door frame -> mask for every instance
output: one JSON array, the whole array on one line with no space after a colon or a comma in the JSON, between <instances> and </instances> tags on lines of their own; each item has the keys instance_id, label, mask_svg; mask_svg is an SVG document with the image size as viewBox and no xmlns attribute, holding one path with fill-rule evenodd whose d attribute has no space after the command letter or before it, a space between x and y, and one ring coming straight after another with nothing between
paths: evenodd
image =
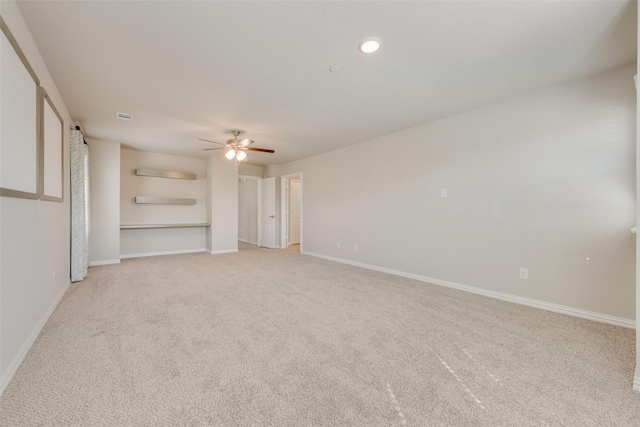
<instances>
[{"instance_id":1,"label":"door frame","mask_svg":"<svg viewBox=\"0 0 640 427\"><path fill-rule=\"evenodd\" d=\"M302 172L298 172L281 176L280 185L281 206L280 207L280 247L285 250L289 245L289 228L288 207L290 196L290 189L289 182L291 178L299 178L300 182L300 251L302 254L304 238L303 236L304 211L304 180Z\"/></svg>"}]
</instances>

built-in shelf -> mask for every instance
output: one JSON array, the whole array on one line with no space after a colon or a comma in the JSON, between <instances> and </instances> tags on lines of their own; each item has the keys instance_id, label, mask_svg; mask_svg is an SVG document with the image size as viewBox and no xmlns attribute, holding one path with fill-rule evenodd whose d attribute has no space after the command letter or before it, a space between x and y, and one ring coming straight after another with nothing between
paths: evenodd
<instances>
[{"instance_id":1,"label":"built-in shelf","mask_svg":"<svg viewBox=\"0 0 640 427\"><path fill-rule=\"evenodd\" d=\"M150 169L145 169L139 168L135 170L135 174L139 176L145 176L166 178L177 179L192 180L196 180L197 176L196 174L183 172L171 171L166 171Z\"/></svg>"},{"instance_id":2,"label":"built-in shelf","mask_svg":"<svg viewBox=\"0 0 640 427\"><path fill-rule=\"evenodd\" d=\"M165 198L155 197L135 196L135 204L168 204L191 205L196 205L196 199L178 198Z\"/></svg>"},{"instance_id":3,"label":"built-in shelf","mask_svg":"<svg viewBox=\"0 0 640 427\"><path fill-rule=\"evenodd\" d=\"M142 229L165 228L178 228L201 227L206 227L210 226L210 223L184 223L180 224L121 224L119 229Z\"/></svg>"}]
</instances>

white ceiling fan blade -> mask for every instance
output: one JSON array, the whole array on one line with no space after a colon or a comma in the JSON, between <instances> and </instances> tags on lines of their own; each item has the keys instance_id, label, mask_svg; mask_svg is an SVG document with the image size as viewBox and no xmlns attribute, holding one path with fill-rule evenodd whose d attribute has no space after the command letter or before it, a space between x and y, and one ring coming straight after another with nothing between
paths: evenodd
<instances>
[{"instance_id":1,"label":"white ceiling fan blade","mask_svg":"<svg viewBox=\"0 0 640 427\"><path fill-rule=\"evenodd\" d=\"M241 141L240 140L239 146L241 147L245 147L253 143L254 141L250 139L246 138Z\"/></svg>"}]
</instances>

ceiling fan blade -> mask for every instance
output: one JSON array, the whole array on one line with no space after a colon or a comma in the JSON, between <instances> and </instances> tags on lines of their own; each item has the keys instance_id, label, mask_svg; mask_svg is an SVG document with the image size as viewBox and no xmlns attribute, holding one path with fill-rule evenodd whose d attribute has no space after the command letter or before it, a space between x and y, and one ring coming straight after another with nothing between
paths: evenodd
<instances>
[{"instance_id":1,"label":"ceiling fan blade","mask_svg":"<svg viewBox=\"0 0 640 427\"><path fill-rule=\"evenodd\" d=\"M220 147L222 148L215 148L203 149L203 151L219 150L223 149L225 148Z\"/></svg>"},{"instance_id":2,"label":"ceiling fan blade","mask_svg":"<svg viewBox=\"0 0 640 427\"><path fill-rule=\"evenodd\" d=\"M254 142L253 140L247 138L240 141L239 146L242 147L246 147Z\"/></svg>"},{"instance_id":3,"label":"ceiling fan blade","mask_svg":"<svg viewBox=\"0 0 640 427\"><path fill-rule=\"evenodd\" d=\"M270 149L266 149L254 147L244 147L245 150L256 151L270 153L274 153L275 151Z\"/></svg>"},{"instance_id":4,"label":"ceiling fan blade","mask_svg":"<svg viewBox=\"0 0 640 427\"><path fill-rule=\"evenodd\" d=\"M226 144L214 141L203 139L199 139L197 140L208 142L222 145L226 145Z\"/></svg>"}]
</instances>

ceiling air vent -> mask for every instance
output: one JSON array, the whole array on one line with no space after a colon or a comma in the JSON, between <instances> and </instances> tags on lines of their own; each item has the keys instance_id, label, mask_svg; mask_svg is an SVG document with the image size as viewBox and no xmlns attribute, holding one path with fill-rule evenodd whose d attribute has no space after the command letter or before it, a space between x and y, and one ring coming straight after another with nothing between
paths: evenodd
<instances>
[{"instance_id":1,"label":"ceiling air vent","mask_svg":"<svg viewBox=\"0 0 640 427\"><path fill-rule=\"evenodd\" d=\"M132 115L127 113L117 112L115 114L117 119L128 120L128 121L132 120Z\"/></svg>"}]
</instances>

